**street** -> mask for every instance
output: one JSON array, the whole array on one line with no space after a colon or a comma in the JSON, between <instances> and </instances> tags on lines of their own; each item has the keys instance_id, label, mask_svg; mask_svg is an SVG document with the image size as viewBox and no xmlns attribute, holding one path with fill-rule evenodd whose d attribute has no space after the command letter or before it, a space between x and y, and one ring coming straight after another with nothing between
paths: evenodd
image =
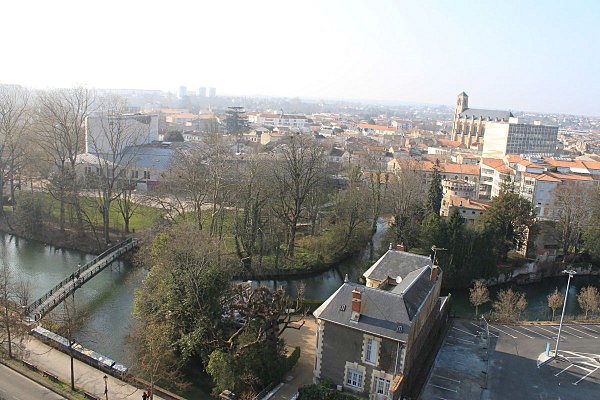
<instances>
[{"instance_id":1,"label":"street","mask_svg":"<svg viewBox=\"0 0 600 400\"><path fill-rule=\"evenodd\" d=\"M5 366L0 364L0 400L18 400L41 399L64 399L64 398L55 393Z\"/></svg>"}]
</instances>

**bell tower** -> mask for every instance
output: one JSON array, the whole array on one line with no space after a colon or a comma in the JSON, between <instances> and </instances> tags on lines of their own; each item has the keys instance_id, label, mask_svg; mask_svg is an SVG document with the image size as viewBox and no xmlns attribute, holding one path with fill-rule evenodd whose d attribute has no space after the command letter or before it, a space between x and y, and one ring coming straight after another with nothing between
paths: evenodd
<instances>
[{"instance_id":1,"label":"bell tower","mask_svg":"<svg viewBox=\"0 0 600 400\"><path fill-rule=\"evenodd\" d=\"M465 92L461 92L457 97L457 100L455 113L457 116L468 108L468 96Z\"/></svg>"}]
</instances>

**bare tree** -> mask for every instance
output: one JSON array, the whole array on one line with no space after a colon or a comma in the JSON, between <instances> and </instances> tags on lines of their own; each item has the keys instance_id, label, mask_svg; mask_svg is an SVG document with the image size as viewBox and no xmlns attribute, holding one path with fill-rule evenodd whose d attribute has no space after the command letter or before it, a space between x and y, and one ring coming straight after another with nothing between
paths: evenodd
<instances>
[{"instance_id":1,"label":"bare tree","mask_svg":"<svg viewBox=\"0 0 600 400\"><path fill-rule=\"evenodd\" d=\"M404 160L399 167L394 173L393 179L390 180L390 194L393 200L393 212L394 218L393 227L396 233L398 243L402 242L409 247L413 246L417 242L418 228L416 221L420 220L423 215L428 191L426 183L422 176L418 170L418 162L413 160Z\"/></svg>"},{"instance_id":2,"label":"bare tree","mask_svg":"<svg viewBox=\"0 0 600 400\"><path fill-rule=\"evenodd\" d=\"M79 181L77 177L77 167L80 154L84 152L85 122L88 115L93 109L95 101L93 93L83 88L65 89L41 92L37 95L37 114L36 129L39 133L38 141L53 167L51 175L51 185L47 188L53 197L59 200L60 206L59 224L61 230L65 230L66 205L70 204L74 206L77 217L77 225L79 232L83 233L84 217L79 195L80 189Z\"/></svg>"},{"instance_id":3,"label":"bare tree","mask_svg":"<svg viewBox=\"0 0 600 400\"><path fill-rule=\"evenodd\" d=\"M581 309L584 310L586 320L588 317L589 313L594 313L598 311L600 306L600 294L597 288L593 286L587 286L589 287L582 288L578 294L577 297L578 302Z\"/></svg>"},{"instance_id":4,"label":"bare tree","mask_svg":"<svg viewBox=\"0 0 600 400\"><path fill-rule=\"evenodd\" d=\"M524 293L514 291L511 289L506 290L499 290L497 300L493 303L494 315L498 320L509 321L514 321L518 320L528 305Z\"/></svg>"},{"instance_id":5,"label":"bare tree","mask_svg":"<svg viewBox=\"0 0 600 400\"><path fill-rule=\"evenodd\" d=\"M293 135L282 153L281 157L275 160L273 167L273 184L275 192L273 198L273 211L286 227L288 231L287 244L287 256L293 259L295 249L297 228L300 221L305 217L307 209L307 201L312 191L316 190L319 184L325 178L325 158L322 147L313 139L299 135Z\"/></svg>"},{"instance_id":6,"label":"bare tree","mask_svg":"<svg viewBox=\"0 0 600 400\"><path fill-rule=\"evenodd\" d=\"M490 301L489 291L483 280L476 280L474 286L474 287L470 289L470 293L469 298L472 305L475 306L476 312L475 316L477 317L478 313L478 307Z\"/></svg>"},{"instance_id":7,"label":"bare tree","mask_svg":"<svg viewBox=\"0 0 600 400\"><path fill-rule=\"evenodd\" d=\"M100 114L88 117L87 121L86 150L95 157L99 173L87 177L89 184L95 186L98 192L98 206L103 218L103 236L105 243L109 243L111 203L121 195L123 186L131 184L127 176L135 166L136 156L139 150L138 146L148 141L152 128L153 119L151 115L126 114L126 105L121 99L105 99Z\"/></svg>"},{"instance_id":8,"label":"bare tree","mask_svg":"<svg viewBox=\"0 0 600 400\"><path fill-rule=\"evenodd\" d=\"M0 215L4 215L4 186L7 179L10 183L11 197L14 204L15 177L19 168L19 164L23 150L23 138L26 134L31 122L30 111L30 94L28 90L20 86L12 85L2 85L0 88Z\"/></svg>"},{"instance_id":9,"label":"bare tree","mask_svg":"<svg viewBox=\"0 0 600 400\"><path fill-rule=\"evenodd\" d=\"M377 229L377 222L382 213L383 203L386 197L389 184L389 174L387 173L375 172L377 173L368 173L368 179L367 179L371 200L370 204L371 214L371 220L369 248L369 257L372 261L374 257L374 243L373 238Z\"/></svg>"},{"instance_id":10,"label":"bare tree","mask_svg":"<svg viewBox=\"0 0 600 400\"><path fill-rule=\"evenodd\" d=\"M548 296L548 306L552 311L552 320L554 320L555 316L555 311L559 308L563 306L564 298L558 290L558 288L555 288L555 291L549 295Z\"/></svg>"},{"instance_id":11,"label":"bare tree","mask_svg":"<svg viewBox=\"0 0 600 400\"><path fill-rule=\"evenodd\" d=\"M155 385L160 382L181 386L178 360L172 345L172 325L162 321L146 321L142 324L139 320L131 337L131 343L133 347L134 362L131 368L136 374L150 382L150 399L154 398L153 397Z\"/></svg>"},{"instance_id":12,"label":"bare tree","mask_svg":"<svg viewBox=\"0 0 600 400\"><path fill-rule=\"evenodd\" d=\"M177 219L186 220L191 213L194 222L199 230L203 230L202 215L203 208L207 203L210 191L210 175L204 146L194 146L183 147L174 152L172 163L159 186L153 194L151 201L166 211L168 217L173 220Z\"/></svg>"},{"instance_id":13,"label":"bare tree","mask_svg":"<svg viewBox=\"0 0 600 400\"><path fill-rule=\"evenodd\" d=\"M554 202L560 214L557 224L557 230L560 235L560 241L565 257L567 257L571 254L578 254L582 245L583 235L589 224L593 208L593 200L594 189L588 185L573 182L569 182L560 185L554 192Z\"/></svg>"},{"instance_id":14,"label":"bare tree","mask_svg":"<svg viewBox=\"0 0 600 400\"><path fill-rule=\"evenodd\" d=\"M235 203L233 228L236 248L236 252L246 270L250 271L252 268L254 256L259 255L259 263L265 247L265 234L264 229L267 217L265 207L268 201L268 183L266 179L266 175L261 167L260 160L250 159L247 166L238 172L239 180L239 189L233 195Z\"/></svg>"},{"instance_id":15,"label":"bare tree","mask_svg":"<svg viewBox=\"0 0 600 400\"><path fill-rule=\"evenodd\" d=\"M29 299L28 296L29 292L28 287L24 282L16 280L5 257L4 256L0 266L0 311L2 315L0 317L0 347L5 344L7 348L9 357L12 358L14 353L14 345L20 343L23 338L26 337L29 330L23 321L25 314L25 307Z\"/></svg>"}]
</instances>

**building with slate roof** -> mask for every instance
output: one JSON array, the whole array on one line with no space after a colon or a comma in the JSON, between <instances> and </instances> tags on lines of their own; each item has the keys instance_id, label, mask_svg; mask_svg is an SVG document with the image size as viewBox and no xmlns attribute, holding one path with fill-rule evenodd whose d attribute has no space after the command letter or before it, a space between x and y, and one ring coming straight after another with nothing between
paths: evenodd
<instances>
[{"instance_id":1,"label":"building with slate roof","mask_svg":"<svg viewBox=\"0 0 600 400\"><path fill-rule=\"evenodd\" d=\"M445 320L445 302L439 298L442 278L442 271L427 257L390 249L364 274L367 284L363 285L345 281L340 288L325 301L314 313L317 320L317 339L314 370L314 381L329 379L340 390L346 391L363 398L387 400L398 399L416 391L416 378L427 366L425 360L435 352L435 342Z\"/></svg>"},{"instance_id":2,"label":"building with slate roof","mask_svg":"<svg viewBox=\"0 0 600 400\"><path fill-rule=\"evenodd\" d=\"M478 109L473 109L468 107L468 96L465 92L461 92L457 97L457 101L454 116L452 132L452 140L462 143L466 147L476 146L481 149L485 131L486 122L506 122L514 115L509 111Z\"/></svg>"}]
</instances>

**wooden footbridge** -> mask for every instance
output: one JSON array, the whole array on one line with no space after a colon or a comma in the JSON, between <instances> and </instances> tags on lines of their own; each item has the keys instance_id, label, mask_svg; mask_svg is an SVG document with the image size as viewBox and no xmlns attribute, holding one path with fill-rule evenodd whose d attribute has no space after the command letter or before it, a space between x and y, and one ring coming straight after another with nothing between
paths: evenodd
<instances>
[{"instance_id":1,"label":"wooden footbridge","mask_svg":"<svg viewBox=\"0 0 600 400\"><path fill-rule=\"evenodd\" d=\"M59 283L38 299L26 307L26 313L29 321L37 321L43 317L77 289L114 262L118 258L122 255L132 250L138 244L137 240L132 237L122 242L109 248L91 261L81 266L72 274Z\"/></svg>"}]
</instances>

